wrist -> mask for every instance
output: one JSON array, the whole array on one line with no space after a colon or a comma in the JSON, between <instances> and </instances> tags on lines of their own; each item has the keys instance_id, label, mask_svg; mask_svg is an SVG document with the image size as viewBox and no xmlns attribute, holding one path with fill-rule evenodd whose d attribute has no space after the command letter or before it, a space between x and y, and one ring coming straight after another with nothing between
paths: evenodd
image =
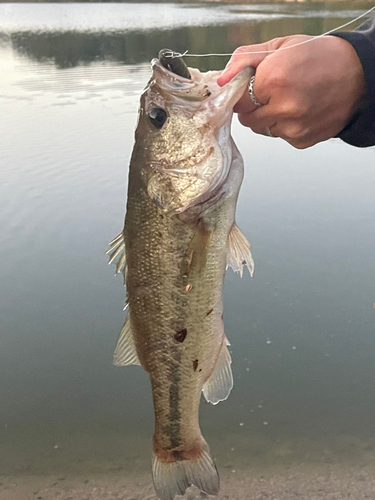
<instances>
[{"instance_id":1,"label":"wrist","mask_svg":"<svg viewBox=\"0 0 375 500\"><path fill-rule=\"evenodd\" d=\"M337 33L331 35L346 41L352 48L355 52L362 69L364 90L362 96L349 119L344 129L337 135L344 141L352 145L360 147L366 147L375 145L375 122L374 118L375 112L375 48L371 40L361 33L356 31Z\"/></svg>"}]
</instances>

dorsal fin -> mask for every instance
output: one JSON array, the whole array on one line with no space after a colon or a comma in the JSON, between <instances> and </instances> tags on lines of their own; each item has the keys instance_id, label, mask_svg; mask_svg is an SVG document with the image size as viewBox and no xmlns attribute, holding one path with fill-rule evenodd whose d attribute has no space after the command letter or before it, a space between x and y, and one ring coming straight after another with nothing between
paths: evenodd
<instances>
[{"instance_id":1,"label":"dorsal fin","mask_svg":"<svg viewBox=\"0 0 375 500\"><path fill-rule=\"evenodd\" d=\"M110 243L109 249L106 252L106 254L109 254L109 260L108 264L111 264L113 261L116 265L116 274L122 273L124 278L125 283L127 269L126 260L126 254L124 238L123 232L122 232L114 238Z\"/></svg>"}]
</instances>

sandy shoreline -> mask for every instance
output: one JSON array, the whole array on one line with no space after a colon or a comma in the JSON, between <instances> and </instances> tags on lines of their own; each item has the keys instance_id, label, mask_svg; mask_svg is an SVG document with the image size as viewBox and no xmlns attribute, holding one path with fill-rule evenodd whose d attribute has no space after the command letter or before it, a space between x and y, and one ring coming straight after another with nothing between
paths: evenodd
<instances>
[{"instance_id":1,"label":"sandy shoreline","mask_svg":"<svg viewBox=\"0 0 375 500\"><path fill-rule=\"evenodd\" d=\"M281 437L280 433L276 440L273 436L229 434L210 440L221 480L221 490L217 500L352 500L375 499L375 441L369 437L360 438L349 435L322 435L317 439ZM153 489L150 462L150 439L133 436L122 440L116 432L111 436L104 433L100 442L95 441L92 433L73 435L66 439L61 447L47 447L43 440L38 440L39 448L35 442L19 435L24 447L11 446L15 434L9 435L9 441L3 439L0 456L0 500L157 500ZM185 500L196 500L209 497L193 491L185 495Z\"/></svg>"},{"instance_id":2,"label":"sandy shoreline","mask_svg":"<svg viewBox=\"0 0 375 500\"><path fill-rule=\"evenodd\" d=\"M218 500L295 500L299 499L310 500L348 500L375 499L375 465L359 465L322 464L316 465L302 464L289 467L272 466L263 470L258 467L252 470L228 470L220 471L221 479L221 491ZM151 481L150 475L146 473L124 478L121 473L117 472L103 477L90 475L73 477L43 476L9 476L0 478L0 500L121 500L156 500ZM196 500L209 497L190 490L185 496L186 500Z\"/></svg>"},{"instance_id":3,"label":"sandy shoreline","mask_svg":"<svg viewBox=\"0 0 375 500\"><path fill-rule=\"evenodd\" d=\"M313 500L342 500L350 498L355 500L370 499L375 498L375 468L366 467L355 470L351 468L330 465L312 468L304 465L283 471L270 469L263 475L260 471L227 473L221 474L221 491L218 500L290 500L298 499ZM131 479L123 479L115 475L111 477L94 479L73 478L67 479L52 477L4 478L0 496L0 500L58 500L156 500L149 476L144 475ZM185 496L186 500L196 500L208 497L192 491Z\"/></svg>"}]
</instances>

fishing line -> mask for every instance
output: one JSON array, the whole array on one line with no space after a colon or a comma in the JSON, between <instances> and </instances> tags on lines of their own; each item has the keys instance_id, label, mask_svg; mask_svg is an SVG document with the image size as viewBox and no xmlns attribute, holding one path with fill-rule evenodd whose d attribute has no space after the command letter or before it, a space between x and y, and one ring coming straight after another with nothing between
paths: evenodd
<instances>
[{"instance_id":1,"label":"fishing line","mask_svg":"<svg viewBox=\"0 0 375 500\"><path fill-rule=\"evenodd\" d=\"M245 52L241 52L241 55L248 54L267 54L272 53L278 51L290 49L313 41L323 37L344 28L366 16L375 10L375 6L353 19L342 25L326 32L290 46L282 47L278 49L258 51ZM191 54L186 51L182 54L177 52L170 52L172 53L165 56L168 57L200 57L223 56L232 56L234 53L219 53L197 54Z\"/></svg>"}]
</instances>

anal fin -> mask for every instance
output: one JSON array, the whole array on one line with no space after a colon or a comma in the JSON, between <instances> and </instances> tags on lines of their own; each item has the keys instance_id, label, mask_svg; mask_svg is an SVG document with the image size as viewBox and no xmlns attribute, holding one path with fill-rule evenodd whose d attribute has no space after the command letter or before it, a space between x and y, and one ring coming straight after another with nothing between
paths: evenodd
<instances>
[{"instance_id":1,"label":"anal fin","mask_svg":"<svg viewBox=\"0 0 375 500\"><path fill-rule=\"evenodd\" d=\"M114 366L141 365L136 351L134 340L130 325L130 315L128 315L126 319L118 340L114 353L113 362Z\"/></svg>"},{"instance_id":2,"label":"anal fin","mask_svg":"<svg viewBox=\"0 0 375 500\"><path fill-rule=\"evenodd\" d=\"M246 265L252 277L254 270L254 262L251 254L249 242L240 230L235 222L234 222L229 232L227 246L227 267L231 267L234 272L238 272L242 278L243 268Z\"/></svg>"},{"instance_id":3,"label":"anal fin","mask_svg":"<svg viewBox=\"0 0 375 500\"><path fill-rule=\"evenodd\" d=\"M231 367L231 357L228 348L229 343L226 337L225 337L222 345L217 363L209 379L205 383L202 390L206 400L214 405L222 401L227 399L233 386L233 377Z\"/></svg>"}]
</instances>

